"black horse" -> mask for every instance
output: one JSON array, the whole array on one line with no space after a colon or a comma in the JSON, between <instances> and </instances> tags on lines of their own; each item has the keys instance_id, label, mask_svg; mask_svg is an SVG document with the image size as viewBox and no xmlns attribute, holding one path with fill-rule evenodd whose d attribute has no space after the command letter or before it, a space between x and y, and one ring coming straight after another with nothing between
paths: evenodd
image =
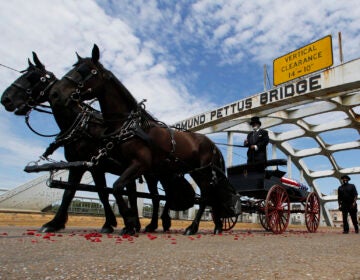
<instances>
[{"instance_id":1,"label":"black horse","mask_svg":"<svg viewBox=\"0 0 360 280\"><path fill-rule=\"evenodd\" d=\"M98 147L102 144L102 136L106 128L101 115L83 104L79 104L76 100L64 103L62 97L55 95L49 96L50 88L58 81L52 73L47 71L34 52L33 54L34 66L29 60L29 67L22 76L15 81L3 94L1 102L8 111L15 111L15 114L22 115L26 114L34 107L46 101L50 102L55 118L62 129L61 137L58 137L56 144L64 145L66 158L70 161L89 160L93 154L97 152ZM140 231L140 223L138 219L137 207L136 186L134 180L127 185L129 201L131 206L130 211L126 207L125 203L122 199L119 207L121 213L125 219L125 225L128 225L127 218L135 220L135 230ZM53 220L42 227L41 231L55 231L65 227L67 216L67 209L75 193L76 192L67 190L64 194L63 200L57 214ZM104 163L104 162L91 171L97 188L106 186L105 182L104 172L109 172L120 175L123 168L121 162L110 160ZM150 224L145 227L145 231L150 232L155 231L158 226L158 215L159 203L157 185L158 180L150 174L145 174L145 178L148 184L149 190L153 197L153 214ZM176 180L178 181L177 185L181 185L182 189L180 193L168 192L173 201L178 200L189 200L191 185L183 178L169 174L168 176L163 177L161 181L165 189ZM162 218L164 231L167 231L171 226L171 220L168 212L172 204L166 203L163 211ZM70 169L69 182L78 184L85 170L78 170L74 168ZM107 220L102 230L104 232L112 232L113 228L108 226L110 221L114 220L116 226L116 220L111 209L105 212ZM175 203L174 210L183 210L192 206L188 203ZM133 233L133 230L127 226L123 229L123 233ZM81 119L88 119L80 129L77 125L81 123ZM73 172L77 173L83 172L74 178ZM95 180L95 178L100 178L103 184L99 185L99 179ZM99 193L100 197L105 199L104 195ZM183 190L187 191L187 198ZM55 149L51 145L50 150ZM68 138L69 133L73 136ZM103 208L107 209L105 203ZM74 128L69 130L70 127Z\"/></svg>"},{"instance_id":2,"label":"black horse","mask_svg":"<svg viewBox=\"0 0 360 280\"><path fill-rule=\"evenodd\" d=\"M215 233L222 232L222 223L221 219L226 211L233 212L232 200L235 195L235 190L225 181L225 167L223 158L221 153L214 143L207 137L201 134L174 130L153 118L150 114L146 112L125 87L112 73L104 68L99 62L100 53L98 48L95 44L91 58L82 58L78 56L78 60L72 69L51 89L51 95L60 92L72 99L78 99L89 100L94 98L98 99L105 120L110 128L108 138L112 148L107 149L107 153L113 158L119 158L127 162L127 166L122 175L114 184L114 192L116 199L124 187L132 180L147 172L153 172L160 176L172 172L182 174L189 173L200 188L201 192L200 208L193 222L186 230L185 234L195 234L198 230L199 223L204 210L207 205L212 206L215 225Z\"/></svg>"},{"instance_id":3,"label":"black horse","mask_svg":"<svg viewBox=\"0 0 360 280\"><path fill-rule=\"evenodd\" d=\"M34 106L50 100L48 98L51 87L58 81L54 74L46 70L34 52L34 59L35 65L28 60L29 66L19 78L6 89L1 98L1 102L7 111L13 112L17 115L26 115ZM69 161L86 160L90 160L91 157L88 151L91 150L96 151L98 147L102 143L91 140L91 135L99 133L103 124L100 114L94 114L89 122L88 133L75 138L71 138L68 143L64 143L65 158ZM64 228L68 218L68 208L75 194L76 190L65 190L60 207L55 216L52 220L41 227L40 232L51 232L60 230ZM78 110L72 114L71 109L67 112L59 112L56 106L52 106L55 119L61 130L58 138L64 137L68 136L69 129L74 125L80 111ZM108 193L103 192L99 192L99 197L104 207L106 220L101 230L104 233L110 233L114 231L113 227L117 226L116 218L109 203ZM83 175L87 170L85 169L73 168L69 170L68 182L76 184L80 182ZM104 170L90 170L96 186L99 188L106 186L106 182Z\"/></svg>"}]
</instances>

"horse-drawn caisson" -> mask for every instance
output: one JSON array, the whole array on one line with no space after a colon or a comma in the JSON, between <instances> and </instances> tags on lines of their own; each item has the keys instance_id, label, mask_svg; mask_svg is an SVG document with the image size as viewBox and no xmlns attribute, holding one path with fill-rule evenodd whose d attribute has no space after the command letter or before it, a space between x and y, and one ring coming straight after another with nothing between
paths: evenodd
<instances>
[{"instance_id":1,"label":"horse-drawn caisson","mask_svg":"<svg viewBox=\"0 0 360 280\"><path fill-rule=\"evenodd\" d=\"M61 205L53 220L43 226L41 231L55 231L65 227L68 207L77 190L97 191L104 206L106 219L102 232L112 232L117 223L109 204L108 199L109 192L113 193L124 221L125 227L122 232L131 234L141 229L136 204L137 197L151 198L153 202L153 216L150 224L145 227L145 231L154 231L158 226L158 216L159 200L164 199L166 203L161 216L165 232L171 225L168 210L184 210L192 207L195 203L199 204L199 210L192 224L185 230L185 234L195 234L198 230L201 217L206 207L211 206L215 226L214 233L233 228L240 212L258 212L263 227L276 233L282 233L287 227L291 213L290 202L301 202L305 209L295 212L304 212L307 227L310 232L315 232L319 224L320 214L320 207L317 195L298 188L281 178L285 173L277 169L259 172L250 165L242 165L229 168L227 178L223 157L216 145L205 135L175 129L152 117L146 110L143 102L138 103L119 80L99 63L100 54L98 47L94 45L91 58L83 58L79 56L74 68L59 80L43 66L35 53L33 55L34 65L29 60L29 68L3 94L1 101L7 110L19 115L26 115L27 121L32 110L48 111L40 108L42 103L49 102L51 110L61 131L42 157L46 158L60 146L64 146L66 162L29 165L25 170L32 172L47 170L69 169L69 177L67 182L51 180L50 186L65 189ZM147 182L149 193L136 193L135 180L144 178ZM95 186L79 184L84 171L90 171L93 177ZM111 189L106 187L105 172L109 172L120 176ZM197 198L192 187L186 179L185 174L191 176L200 189L201 195ZM84 102L95 98L99 101L101 113L94 109ZM165 191L165 196L158 195L157 184L159 180ZM268 161L269 165L280 165L285 163L281 161ZM123 198L124 193L129 197L130 209Z\"/></svg>"},{"instance_id":2,"label":"horse-drawn caisson","mask_svg":"<svg viewBox=\"0 0 360 280\"><path fill-rule=\"evenodd\" d=\"M282 176L286 173L278 169L278 165L287 165L287 161L283 159L267 160L266 167L276 166L275 170L269 170L261 171L253 165L239 165L228 168L228 174L230 183L234 186L239 195L249 198L241 202L243 212L255 213L259 213L260 222L264 229L269 230L275 233L283 233L287 228L290 218L290 213L304 213L306 226L309 232L316 232L320 221L320 203L319 198L315 192L308 192L307 187L293 180L288 179ZM302 208L291 209L291 202L302 204ZM226 224L230 228L234 226L235 218L228 220Z\"/></svg>"}]
</instances>

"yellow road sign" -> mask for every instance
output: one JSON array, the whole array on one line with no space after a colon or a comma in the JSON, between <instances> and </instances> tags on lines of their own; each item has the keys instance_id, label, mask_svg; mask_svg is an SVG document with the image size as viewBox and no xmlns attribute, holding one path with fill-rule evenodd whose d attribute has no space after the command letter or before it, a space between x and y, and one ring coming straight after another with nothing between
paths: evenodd
<instances>
[{"instance_id":1,"label":"yellow road sign","mask_svg":"<svg viewBox=\"0 0 360 280\"><path fill-rule=\"evenodd\" d=\"M332 40L331 35L329 35L319 40L287 54L278 58L273 61L273 77L275 86L297 78L317 71L328 67L332 66L333 62L332 45Z\"/></svg>"}]
</instances>

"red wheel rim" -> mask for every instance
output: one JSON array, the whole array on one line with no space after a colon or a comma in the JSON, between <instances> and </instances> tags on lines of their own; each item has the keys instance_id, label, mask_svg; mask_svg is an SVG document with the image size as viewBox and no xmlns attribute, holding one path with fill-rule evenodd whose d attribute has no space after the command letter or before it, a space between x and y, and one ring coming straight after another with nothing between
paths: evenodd
<instances>
[{"instance_id":1,"label":"red wheel rim","mask_svg":"<svg viewBox=\"0 0 360 280\"><path fill-rule=\"evenodd\" d=\"M276 234L280 234L284 232L288 226L290 215L290 202L289 197L285 189L281 186L275 185L269 191L266 198L265 205L265 214L267 223L271 231Z\"/></svg>"},{"instance_id":2,"label":"red wheel rim","mask_svg":"<svg viewBox=\"0 0 360 280\"><path fill-rule=\"evenodd\" d=\"M313 233L317 231L320 221L320 201L318 196L315 192L311 192L307 197L306 201L305 210L305 220L306 226L309 232Z\"/></svg>"},{"instance_id":3,"label":"red wheel rim","mask_svg":"<svg viewBox=\"0 0 360 280\"><path fill-rule=\"evenodd\" d=\"M236 224L238 219L238 216L232 216L234 217L222 218L221 219L221 220L223 224L223 231L228 231L232 229Z\"/></svg>"},{"instance_id":4,"label":"red wheel rim","mask_svg":"<svg viewBox=\"0 0 360 280\"><path fill-rule=\"evenodd\" d=\"M259 209L258 212L260 223L262 226L266 231L270 231L271 230L268 225L265 213L265 202L263 199L260 203Z\"/></svg>"}]
</instances>

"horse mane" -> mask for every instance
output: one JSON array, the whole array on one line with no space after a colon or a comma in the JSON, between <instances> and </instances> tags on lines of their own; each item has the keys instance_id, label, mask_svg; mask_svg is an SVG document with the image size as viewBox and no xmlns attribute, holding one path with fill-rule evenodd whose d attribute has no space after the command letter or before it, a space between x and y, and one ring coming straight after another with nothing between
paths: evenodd
<instances>
[{"instance_id":1,"label":"horse mane","mask_svg":"<svg viewBox=\"0 0 360 280\"><path fill-rule=\"evenodd\" d=\"M139 103L131 93L124 85L111 71L107 70L99 63L103 69L103 70L107 72L110 78L110 79L114 81L118 89L127 103L133 110L137 110L139 106ZM156 122L160 122L153 115L146 110L142 108L141 109L141 110L147 119Z\"/></svg>"},{"instance_id":2,"label":"horse mane","mask_svg":"<svg viewBox=\"0 0 360 280\"><path fill-rule=\"evenodd\" d=\"M115 83L117 87L117 89L121 92L119 92L128 104L129 105L134 109L137 107L138 103L136 99L118 78L110 71L103 68L109 75L111 80L113 80Z\"/></svg>"}]
</instances>

